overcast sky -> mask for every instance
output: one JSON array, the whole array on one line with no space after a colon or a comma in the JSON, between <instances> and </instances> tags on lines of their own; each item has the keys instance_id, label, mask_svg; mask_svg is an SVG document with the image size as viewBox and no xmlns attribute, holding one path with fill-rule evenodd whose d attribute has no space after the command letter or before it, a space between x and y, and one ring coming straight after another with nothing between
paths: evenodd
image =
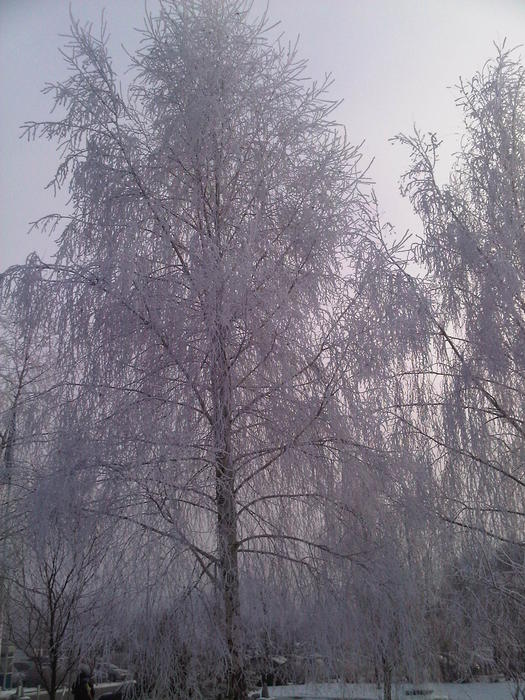
<instances>
[{"instance_id":1,"label":"overcast sky","mask_svg":"<svg viewBox=\"0 0 525 700\"><path fill-rule=\"evenodd\" d=\"M300 55L309 59L311 78L320 78L329 71L335 80L331 96L345 100L335 116L346 128L353 143L367 140L363 148L366 159L375 158L371 171L384 216L398 228L417 230L417 222L411 215L409 205L398 195L398 183L407 159L400 147L389 144L389 138L401 131L410 131L414 123L424 131L436 131L445 140L447 159L454 150L461 124L451 88L460 76L469 79L495 51L493 42L501 43L505 37L511 47L525 41L525 0L268 0L270 17L281 22L280 30L291 40L300 35ZM53 145L45 142L28 143L19 139L20 125L27 120L46 118L50 100L40 92L44 84L64 76L64 67L58 51L69 28L69 6L76 17L98 23L104 6L111 34L112 53L117 70L127 67L121 43L132 50L138 40L133 28L142 25L144 0L0 0L0 226L0 269L22 261L34 249L44 256L53 254L54 243L40 234L27 235L29 222L49 212L64 210L64 195L54 200L51 192L43 190L58 163ZM255 9L263 9L267 2L255 0ZM148 0L148 7L154 9L156 0Z\"/></svg>"}]
</instances>

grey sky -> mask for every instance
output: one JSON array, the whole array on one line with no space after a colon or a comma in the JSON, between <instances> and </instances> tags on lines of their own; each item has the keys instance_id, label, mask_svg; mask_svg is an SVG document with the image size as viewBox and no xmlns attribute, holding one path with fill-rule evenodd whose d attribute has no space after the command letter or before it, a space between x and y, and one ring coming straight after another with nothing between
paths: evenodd
<instances>
[{"instance_id":1,"label":"grey sky","mask_svg":"<svg viewBox=\"0 0 525 700\"><path fill-rule=\"evenodd\" d=\"M453 152L461 122L450 89L460 75L469 79L494 52L493 41L500 42L506 37L510 47L525 41L525 0L269 0L269 12L273 20L281 20L281 29L289 40L300 34L300 55L309 59L311 78L319 78L329 71L334 76L333 97L345 99L335 116L344 124L353 143L367 139L363 149L366 158L376 157L371 171L384 215L399 229L418 228L408 205L398 194L398 181L406 162L406 155L387 141L394 133L411 130L414 121L421 129L436 131L445 139L447 157ZM98 23L103 6L106 10L116 68L127 66L121 43L133 50L137 40L133 27L142 26L144 0L37 0L0 0L0 270L11 264L21 263L34 248L42 255L51 255L55 244L40 234L26 235L30 221L49 212L64 210L65 195L56 198L43 188L58 163L53 144L19 140L19 125L26 120L46 118L51 103L40 91L46 81L54 81L65 73L58 50L64 40L57 36L68 32L70 3L74 17ZM262 9L267 3L257 0L254 7ZM148 7L155 8L155 0L149 0Z\"/></svg>"}]
</instances>

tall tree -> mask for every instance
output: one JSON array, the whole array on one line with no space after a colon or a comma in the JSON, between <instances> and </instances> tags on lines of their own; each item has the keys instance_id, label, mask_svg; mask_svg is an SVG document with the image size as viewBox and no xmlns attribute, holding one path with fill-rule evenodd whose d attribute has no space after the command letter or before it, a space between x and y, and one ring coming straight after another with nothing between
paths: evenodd
<instances>
[{"instance_id":1,"label":"tall tree","mask_svg":"<svg viewBox=\"0 0 525 700\"><path fill-rule=\"evenodd\" d=\"M163 533L186 563L189 588L209 582L217 598L228 697L245 696L240 586L241 571L255 555L305 565L330 549L325 533L327 499L334 499L341 480L341 452L362 453L359 424L375 421L363 398L399 351L395 341L409 315L410 288L384 253L383 229L377 222L358 153L331 117L335 104L327 99L328 82L307 84L294 48L271 40L266 19L252 20L244 0L163 1L158 16L147 16L141 48L131 60L133 78L126 93L121 90L108 56L106 28L98 38L76 22L64 55L70 71L68 80L46 88L62 116L55 121L27 124L27 135L59 140L62 157L53 185L70 184L72 216L47 216L43 225L62 226L55 263L44 263L34 256L25 266L6 274L4 286L21 301L37 294L47 306L46 324L56 343L70 401L81 403L87 438L96 448L100 473L114 484L114 514ZM352 556L352 550L336 547L337 556Z\"/></svg>"}]
</instances>

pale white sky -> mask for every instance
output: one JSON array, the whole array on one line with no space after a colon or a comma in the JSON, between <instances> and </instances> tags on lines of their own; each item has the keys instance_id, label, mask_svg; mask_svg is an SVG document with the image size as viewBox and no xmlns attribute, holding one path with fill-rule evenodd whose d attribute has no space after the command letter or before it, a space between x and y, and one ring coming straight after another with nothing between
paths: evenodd
<instances>
[{"instance_id":1,"label":"pale white sky","mask_svg":"<svg viewBox=\"0 0 525 700\"><path fill-rule=\"evenodd\" d=\"M367 139L363 149L366 159L375 158L371 171L384 216L400 229L418 230L408 204L398 195L398 181L406 163L406 154L387 140L400 131L410 131L414 122L423 130L437 131L445 141L447 159L455 148L461 118L454 106L454 93L450 90L460 75L469 79L494 52L493 44L506 38L510 47L525 42L525 0L268 0L270 17L281 22L281 31L292 40L300 34L300 56L310 59L310 77L319 78L329 71L334 76L333 97L345 99L335 116L344 124L353 143ZM52 192L43 190L58 163L53 145L46 142L28 143L19 139L19 126L26 120L46 118L51 102L39 92L45 83L65 75L58 49L64 40L57 36L68 32L70 4L74 16L97 23L105 6L117 70L126 66L126 58L121 48L122 43L132 50L137 40L133 27L141 26L145 0L0 0L0 269L21 262L34 249L44 256L53 254L54 242L39 234L26 235L31 221L49 212L64 210L64 195L53 199ZM266 1L255 0L255 9L264 9ZM155 8L155 0L148 0L148 7Z\"/></svg>"}]
</instances>

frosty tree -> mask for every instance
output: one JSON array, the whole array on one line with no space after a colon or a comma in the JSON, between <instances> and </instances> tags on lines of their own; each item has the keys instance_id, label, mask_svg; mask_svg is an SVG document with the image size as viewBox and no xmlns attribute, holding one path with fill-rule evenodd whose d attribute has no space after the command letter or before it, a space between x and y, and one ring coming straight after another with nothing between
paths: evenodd
<instances>
[{"instance_id":1,"label":"frosty tree","mask_svg":"<svg viewBox=\"0 0 525 700\"><path fill-rule=\"evenodd\" d=\"M43 362L45 344L35 329L26 332L24 320L10 304L4 304L0 311L0 503L0 558L1 562L0 617L0 647L4 638L6 615L10 590L9 571L23 528L19 507L20 495L25 486L27 475L25 468L28 447L40 440L40 435L35 434L41 415L35 406L35 400L43 389L42 377L45 373ZM31 303L28 310L34 321L38 314Z\"/></svg>"},{"instance_id":2,"label":"frosty tree","mask_svg":"<svg viewBox=\"0 0 525 700\"><path fill-rule=\"evenodd\" d=\"M67 81L47 87L60 118L27 125L27 134L57 140L63 158L52 184L69 184L72 215L47 217L40 224L60 229L56 261L47 264L35 257L6 275L4 285L21 306L36 294L47 309L43 324L56 343L67 401L78 403L86 441L96 447L97 479L113 488L112 516L153 531L169 540L173 580L178 582L172 608L196 590L206 592L217 604L210 623L228 697L241 698L247 693L242 656L246 654L240 591L244 572L266 576L275 562L319 572L319 553L351 558L354 550L327 536L327 501L337 502L344 454L367 455L360 438L373 428L381 395L376 387L397 357L396 338L412 323L410 287L389 258L360 167L358 153L332 118L333 103L326 96L328 82L309 85L294 48L271 40L266 19L251 20L246 2L239 0L161 2L158 16L147 17L140 50L131 58L132 80L123 93L112 68L104 25L99 38L76 22L64 54L70 72ZM372 413L365 397L375 395Z\"/></svg>"},{"instance_id":3,"label":"frosty tree","mask_svg":"<svg viewBox=\"0 0 525 700\"><path fill-rule=\"evenodd\" d=\"M89 654L97 637L97 627L100 623L100 602L105 580L101 566L108 547L107 528L88 515L85 508L86 493L77 487L78 474L73 471L71 461L66 470L55 465L44 474L40 471L31 491L25 498L24 536L20 540L11 561L12 576L8 606L9 637L34 663L42 684L52 700L57 696L57 690L70 682L76 672L79 659ZM73 461L71 452L65 449L62 453Z\"/></svg>"},{"instance_id":4,"label":"frosty tree","mask_svg":"<svg viewBox=\"0 0 525 700\"><path fill-rule=\"evenodd\" d=\"M428 431L427 437L448 454L451 503L452 520L461 526L478 528L500 538L522 541L523 461L523 424L525 313L524 299L525 265L523 242L524 210L524 136L525 132L524 87L525 70L513 52L502 48L469 83L460 83L458 102L464 113L465 132L449 184L440 188L436 170L439 144L435 136L399 137L412 148L412 167L405 177L404 187L423 223L424 231L417 253L430 272L429 285L430 310L436 331L436 362L434 366L433 398L444 408Z\"/></svg>"},{"instance_id":5,"label":"frosty tree","mask_svg":"<svg viewBox=\"0 0 525 700\"><path fill-rule=\"evenodd\" d=\"M495 648L493 664L504 657L515 658L517 641L509 634L504 645L499 640L502 628L512 629L515 619L523 619L524 610L519 581L523 576L523 556L508 557L508 550L523 551L524 446L525 296L525 187L525 69L515 52L502 47L470 82L459 82L457 103L464 115L464 133L448 184L441 186L436 170L440 145L436 136L419 134L397 137L411 148L411 166L402 185L422 220L423 232L417 250L419 262L428 270L425 306L434 324L433 362L419 371L425 378L418 399L419 411L406 417L435 463L437 510L443 519L459 530L455 546L467 552L469 562L481 561L484 567L482 596L477 590L477 601L483 601L487 633L484 644ZM469 585L474 590L480 574L473 565ZM512 570L503 586L500 570ZM495 607L493 597L498 597L503 604ZM465 566L461 569L462 581L466 581ZM473 539L476 543L476 554L472 556ZM475 620L482 616L478 607ZM473 653L467 644L467 657Z\"/></svg>"},{"instance_id":6,"label":"frosty tree","mask_svg":"<svg viewBox=\"0 0 525 700\"><path fill-rule=\"evenodd\" d=\"M97 632L96 601L101 599L100 590L108 581L101 567L108 544L108 530L100 518L95 518L85 502L93 490L92 473L87 474L79 454L85 449L80 438L75 444L78 423L74 413L76 405L68 403L64 388L57 381L52 340L40 333L39 317L41 310L38 299L32 298L23 309L8 302L2 308L0 331L0 378L2 389L2 400L0 444L2 461L2 491L0 520L2 584L0 603L2 633L31 659L50 697L54 699L58 687L69 680L79 658L93 642ZM97 498L103 497L103 490L96 487ZM91 632L85 634L88 623Z\"/></svg>"}]
</instances>

